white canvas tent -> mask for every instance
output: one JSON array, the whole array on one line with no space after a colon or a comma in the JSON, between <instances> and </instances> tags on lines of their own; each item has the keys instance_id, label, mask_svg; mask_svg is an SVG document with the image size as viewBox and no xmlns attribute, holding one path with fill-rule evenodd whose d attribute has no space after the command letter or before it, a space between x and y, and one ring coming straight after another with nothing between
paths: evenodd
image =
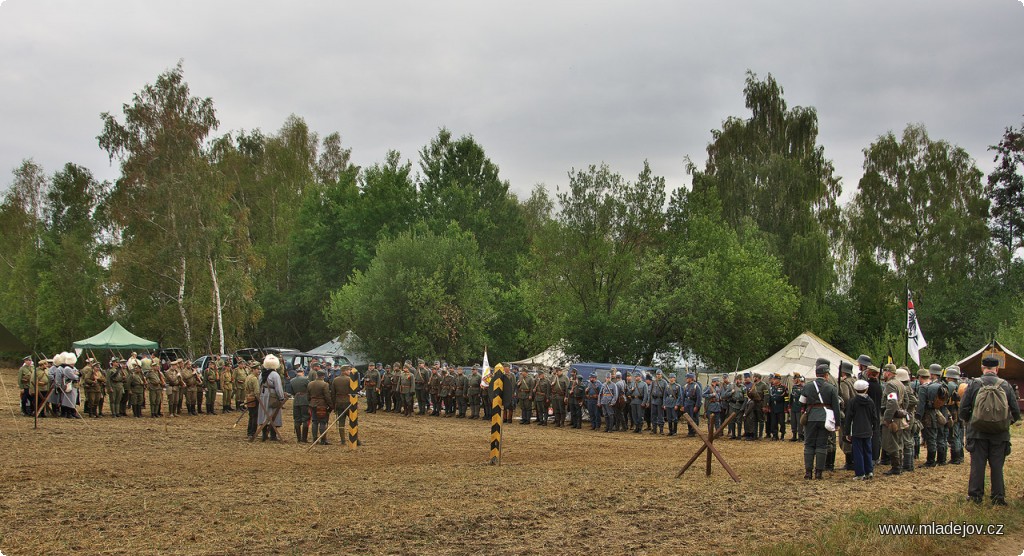
<instances>
[{"instance_id":1,"label":"white canvas tent","mask_svg":"<svg viewBox=\"0 0 1024 556\"><path fill-rule=\"evenodd\" d=\"M339 336L318 347L308 350L307 353L315 355L340 355L346 357L353 366L361 367L368 363L368 358L365 354L358 350L359 340L357 336L349 330L343 339Z\"/></svg>"},{"instance_id":2,"label":"white canvas tent","mask_svg":"<svg viewBox=\"0 0 1024 556\"><path fill-rule=\"evenodd\" d=\"M536 365L548 367L555 366L564 366L570 363L569 358L559 344L550 347L539 354L522 360L509 362L510 364L519 365Z\"/></svg>"},{"instance_id":3,"label":"white canvas tent","mask_svg":"<svg viewBox=\"0 0 1024 556\"><path fill-rule=\"evenodd\" d=\"M790 376L795 372L805 377L814 378L815 361L819 358L827 358L830 362L830 374L834 377L838 377L838 368L841 361L855 363L855 359L844 353L810 332L805 332L797 337L779 351L763 361L739 372L759 373L763 375L774 373L780 373L783 377Z\"/></svg>"}]
</instances>

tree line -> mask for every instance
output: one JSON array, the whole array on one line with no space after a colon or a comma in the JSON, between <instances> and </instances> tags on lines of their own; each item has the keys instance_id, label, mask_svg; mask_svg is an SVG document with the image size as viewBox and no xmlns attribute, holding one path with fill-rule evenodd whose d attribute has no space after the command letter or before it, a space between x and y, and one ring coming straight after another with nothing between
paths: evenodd
<instances>
[{"instance_id":1,"label":"tree line","mask_svg":"<svg viewBox=\"0 0 1024 556\"><path fill-rule=\"evenodd\" d=\"M748 72L744 91L747 112L727 119L711 133L704 165L686 161L692 185L669 184L644 161L625 173L601 163L569 170L564 185L537 184L528 198L520 201L476 139L442 128L419 152L415 164L395 150L369 167L356 167L338 132L319 137L302 118L290 116L276 132L234 131L221 135L213 100L192 95L180 63L140 90L116 113L102 113L97 142L121 170L115 182L99 182L89 169L70 162L51 175L29 158L15 170L0 207L0 321L43 354L58 351L118 320L138 334L198 354L254 345L309 348L352 329L369 353L386 360L417 357L464 361L477 358L485 345L495 359L521 359L560 341L567 352L581 359L648 364L659 354L683 352L721 370L758 361L804 330L811 330L849 353L902 354L906 286L911 285L929 347L924 358L948 363L997 336L1010 347L1024 345L1024 275L1020 254L1024 241L1024 124L992 139L996 168L986 177L964 148L930 137L922 123L883 133L864 149L863 174L849 203L839 204L842 183L818 138L818 117L814 107L789 107L777 80Z\"/></svg>"}]
</instances>

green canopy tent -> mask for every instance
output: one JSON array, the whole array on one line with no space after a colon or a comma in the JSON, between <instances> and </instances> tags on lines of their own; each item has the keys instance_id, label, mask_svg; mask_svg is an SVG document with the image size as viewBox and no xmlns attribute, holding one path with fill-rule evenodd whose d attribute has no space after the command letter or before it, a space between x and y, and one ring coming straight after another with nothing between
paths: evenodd
<instances>
[{"instance_id":1,"label":"green canopy tent","mask_svg":"<svg viewBox=\"0 0 1024 556\"><path fill-rule=\"evenodd\" d=\"M158 343L134 335L115 321L107 329L92 337L74 342L73 347L77 349L104 349L108 350L147 349L154 349L158 348Z\"/></svg>"},{"instance_id":2,"label":"green canopy tent","mask_svg":"<svg viewBox=\"0 0 1024 556\"><path fill-rule=\"evenodd\" d=\"M4 326L0 323L0 352L18 352L19 356L29 353L32 350L19 339Z\"/></svg>"}]
</instances>

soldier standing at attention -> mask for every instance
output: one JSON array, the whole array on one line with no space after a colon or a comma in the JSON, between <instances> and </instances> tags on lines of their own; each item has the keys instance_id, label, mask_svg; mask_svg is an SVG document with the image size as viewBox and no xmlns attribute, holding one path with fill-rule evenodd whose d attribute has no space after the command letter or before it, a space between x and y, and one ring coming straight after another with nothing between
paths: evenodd
<instances>
[{"instance_id":1,"label":"soldier standing at attention","mask_svg":"<svg viewBox=\"0 0 1024 556\"><path fill-rule=\"evenodd\" d=\"M754 414L756 418L756 439L760 439L764 437L766 417L768 410L767 404L769 392L769 388L763 379L763 375L756 373L753 376L753 390L758 393L757 399L755 399Z\"/></svg>"},{"instance_id":2,"label":"soldier standing at attention","mask_svg":"<svg viewBox=\"0 0 1024 556\"><path fill-rule=\"evenodd\" d=\"M319 369L315 368L312 372L312 382L310 382L307 389L309 397L309 412L312 423L312 429L314 442L319 438L319 444L325 445L329 444L325 435L322 439L321 436L326 430L330 414L332 398L329 385L323 379L323 375Z\"/></svg>"},{"instance_id":3,"label":"soldier standing at attention","mask_svg":"<svg viewBox=\"0 0 1024 556\"><path fill-rule=\"evenodd\" d=\"M682 385L676 383L676 373L670 373L668 376L669 383L664 392L664 406L665 420L669 427L669 431L668 436L675 436L678 432L679 412L683 407L683 401L684 394Z\"/></svg>"},{"instance_id":4,"label":"soldier standing at attention","mask_svg":"<svg viewBox=\"0 0 1024 556\"><path fill-rule=\"evenodd\" d=\"M416 397L419 415L426 415L428 403L427 391L431 373L422 361L414 372Z\"/></svg>"},{"instance_id":5,"label":"soldier standing at attention","mask_svg":"<svg viewBox=\"0 0 1024 556\"><path fill-rule=\"evenodd\" d=\"M685 412L699 425L700 410L702 403L702 389L696 381L696 374L691 372L685 375L685 384L683 387L683 397L681 403ZM691 424L687 423L688 432L688 436L693 437L696 433Z\"/></svg>"},{"instance_id":6,"label":"soldier standing at attention","mask_svg":"<svg viewBox=\"0 0 1024 556\"><path fill-rule=\"evenodd\" d=\"M107 375L107 384L110 400L111 415L115 417L125 416L124 408L125 388L127 380L127 373L119 360L116 356L111 358L111 367Z\"/></svg>"},{"instance_id":7,"label":"soldier standing at attention","mask_svg":"<svg viewBox=\"0 0 1024 556\"><path fill-rule=\"evenodd\" d=\"M804 405L808 415L808 421L805 427L805 440L804 455L805 479L811 479L813 469L815 479L823 479L828 442L826 424L826 408L831 409L838 420L839 416L839 397L834 387L826 381L825 377L829 371L828 365L818 365L815 370L816 379L805 386L799 400Z\"/></svg>"},{"instance_id":8,"label":"soldier standing at attention","mask_svg":"<svg viewBox=\"0 0 1024 556\"><path fill-rule=\"evenodd\" d=\"M1020 420L1021 414L1016 395L1008 383L997 376L1001 360L991 355L982 358L982 377L971 382L964 392L959 411L959 419L966 424L966 450L971 453L971 460L968 487L968 500L980 505L984 497L986 466L991 470L991 500L994 505L1006 506L1003 466L1010 449L1010 425Z\"/></svg>"},{"instance_id":9,"label":"soldier standing at attention","mask_svg":"<svg viewBox=\"0 0 1024 556\"><path fill-rule=\"evenodd\" d=\"M386 367L381 376L381 381L379 388L382 406L385 412L392 412L391 382L392 374L397 364L397 362L390 367Z\"/></svg>"},{"instance_id":10,"label":"soldier standing at attention","mask_svg":"<svg viewBox=\"0 0 1024 556\"><path fill-rule=\"evenodd\" d=\"M616 384L613 380L614 376L610 371L606 376L604 382L601 387L599 398L599 402L603 416L605 420L605 433L611 432L614 419L614 405L619 395L618 389Z\"/></svg>"},{"instance_id":11,"label":"soldier standing at attention","mask_svg":"<svg viewBox=\"0 0 1024 556\"><path fill-rule=\"evenodd\" d=\"M648 389L641 372L636 372L633 376L633 380L630 384L628 393L630 408L629 406L633 427L633 433L641 433L643 424L643 405L648 397L647 393Z\"/></svg>"},{"instance_id":12,"label":"soldier standing at attention","mask_svg":"<svg viewBox=\"0 0 1024 556\"><path fill-rule=\"evenodd\" d=\"M553 408L555 427L563 427L566 415L566 399L569 389L569 381L563 374L563 370L557 366L554 369L554 376L551 380L551 403Z\"/></svg>"},{"instance_id":13,"label":"soldier standing at attention","mask_svg":"<svg viewBox=\"0 0 1024 556\"><path fill-rule=\"evenodd\" d=\"M532 394L534 402L534 408L537 414L537 421L539 426L546 426L548 423L548 411L551 393L551 383L545 375L543 368L538 371Z\"/></svg>"},{"instance_id":14,"label":"soldier standing at attention","mask_svg":"<svg viewBox=\"0 0 1024 556\"><path fill-rule=\"evenodd\" d=\"M785 438L785 426L786 400L788 392L782 384L782 378L780 374L775 374L771 377L767 402L768 408L768 435L771 440L778 441Z\"/></svg>"},{"instance_id":15,"label":"soldier standing at attention","mask_svg":"<svg viewBox=\"0 0 1024 556\"><path fill-rule=\"evenodd\" d=\"M896 366L890 363L884 366L882 375L885 385L883 389L884 411L882 418L882 434L883 450L888 456L888 460L891 464L891 469L883 474L887 475L900 475L902 468L903 452L902 439L902 425L904 421L903 408L906 404L906 394L905 387L896 378Z\"/></svg>"},{"instance_id":16,"label":"soldier standing at attention","mask_svg":"<svg viewBox=\"0 0 1024 556\"><path fill-rule=\"evenodd\" d=\"M296 376L290 380L290 384L293 395L293 421L297 442L304 443L308 443L309 421L309 399L308 388L310 381L306 378L304 370L300 367L296 367ZM319 362L314 362L311 367L314 371L319 369Z\"/></svg>"},{"instance_id":17,"label":"soldier standing at attention","mask_svg":"<svg viewBox=\"0 0 1024 556\"><path fill-rule=\"evenodd\" d=\"M902 466L902 472L914 472L913 451L913 428L916 420L915 415L918 404L917 396L910 387L910 377L909 370L901 366L896 372L896 379L904 385L906 395L902 404L901 408L905 414L906 422L906 428L901 428L903 453Z\"/></svg>"},{"instance_id":18,"label":"soldier standing at attention","mask_svg":"<svg viewBox=\"0 0 1024 556\"><path fill-rule=\"evenodd\" d=\"M863 354L858 357L857 362L861 380L865 379L869 385L867 392L872 401L880 413L878 422L879 424L872 439L873 461L876 466L879 464L881 451L881 422L882 400L882 386L878 378L879 372L877 368L873 366L871 358L867 354Z\"/></svg>"},{"instance_id":19,"label":"soldier standing at attention","mask_svg":"<svg viewBox=\"0 0 1024 556\"><path fill-rule=\"evenodd\" d=\"M97 418L102 417L101 407L106 379L102 371L95 360L89 359L87 364L82 373L83 379L83 384L89 403L89 412L92 417Z\"/></svg>"},{"instance_id":20,"label":"soldier standing at attention","mask_svg":"<svg viewBox=\"0 0 1024 556\"><path fill-rule=\"evenodd\" d=\"M535 381L526 370L521 368L519 371L519 375L516 385L521 414L521 424L526 425L531 424L533 403L532 397Z\"/></svg>"},{"instance_id":21,"label":"soldier standing at attention","mask_svg":"<svg viewBox=\"0 0 1024 556\"><path fill-rule=\"evenodd\" d=\"M167 396L169 416L176 417L178 413L178 398L181 394L180 389L182 382L182 378L179 369L180 360L173 360L170 364L164 376Z\"/></svg>"},{"instance_id":22,"label":"soldier standing at attention","mask_svg":"<svg viewBox=\"0 0 1024 556\"><path fill-rule=\"evenodd\" d=\"M792 435L791 442L795 442L804 440L804 427L801 421L802 411L802 405L798 399L801 394L804 386L804 377L794 371L793 378L793 385L790 394L790 420Z\"/></svg>"},{"instance_id":23,"label":"soldier standing at attention","mask_svg":"<svg viewBox=\"0 0 1024 556\"><path fill-rule=\"evenodd\" d=\"M233 387L233 382L234 374L231 364L223 365L223 367L219 375L219 377L222 393L222 412L226 413L234 411L232 407Z\"/></svg>"},{"instance_id":24,"label":"soldier standing at attention","mask_svg":"<svg viewBox=\"0 0 1024 556\"><path fill-rule=\"evenodd\" d=\"M481 398L481 378L479 365L472 366L472 373L469 378L468 391L468 396L470 412L470 419L478 419L480 410ZM512 388L513 384L508 384L503 387L506 389ZM504 417L502 422L505 422Z\"/></svg>"},{"instance_id":25,"label":"soldier standing at attention","mask_svg":"<svg viewBox=\"0 0 1024 556\"><path fill-rule=\"evenodd\" d=\"M950 451L950 464L963 464L963 435L964 429L963 422L959 419L960 391L960 368L956 365L951 365L945 369L943 378L949 391L946 408L950 416L950 423L947 434L947 441Z\"/></svg>"},{"instance_id":26,"label":"soldier standing at attention","mask_svg":"<svg viewBox=\"0 0 1024 556\"><path fill-rule=\"evenodd\" d=\"M651 409L652 421L652 425L651 434L664 434L664 426L666 414L668 410L666 399L670 385L663 377L663 372L658 369L650 387L647 402Z\"/></svg>"},{"instance_id":27,"label":"soldier standing at attention","mask_svg":"<svg viewBox=\"0 0 1024 556\"><path fill-rule=\"evenodd\" d=\"M394 372L391 377L391 390L393 411L396 412L404 413L404 408L403 395L400 389L400 384L404 371L405 367L411 367L413 363L409 360L406 360L404 365L395 365Z\"/></svg>"},{"instance_id":28,"label":"soldier standing at attention","mask_svg":"<svg viewBox=\"0 0 1024 556\"><path fill-rule=\"evenodd\" d=\"M141 364L149 393L149 398L151 419L162 415L163 390L165 386L165 381L157 366L154 365L152 360L147 357L142 360Z\"/></svg>"},{"instance_id":29,"label":"soldier standing at attention","mask_svg":"<svg viewBox=\"0 0 1024 556\"><path fill-rule=\"evenodd\" d=\"M191 363L187 363L183 375L186 408L189 415L197 415L197 395L201 381L201 378Z\"/></svg>"},{"instance_id":30,"label":"soldier standing at attention","mask_svg":"<svg viewBox=\"0 0 1024 556\"><path fill-rule=\"evenodd\" d=\"M741 376L737 373L734 379L734 383L731 389L727 391L726 396L730 414L736 415L730 423L729 426L730 439L738 440L743 437L743 407L746 400L746 391Z\"/></svg>"},{"instance_id":31,"label":"soldier standing at attention","mask_svg":"<svg viewBox=\"0 0 1024 556\"><path fill-rule=\"evenodd\" d=\"M918 395L918 405L916 412L917 419L922 423L922 443L926 449L926 462L924 467L930 468L937 466L938 438L940 430L944 426L943 417L935 408L937 393L940 386L931 382L931 373L923 368L918 371L919 380Z\"/></svg>"},{"instance_id":32,"label":"soldier standing at attention","mask_svg":"<svg viewBox=\"0 0 1024 556\"><path fill-rule=\"evenodd\" d=\"M569 381L568 402L570 417L571 428L578 429L582 429L582 407L586 398L585 387L577 371L573 368Z\"/></svg>"},{"instance_id":33,"label":"soldier standing at attention","mask_svg":"<svg viewBox=\"0 0 1024 556\"><path fill-rule=\"evenodd\" d=\"M601 425L601 407L599 401L602 385L596 381L596 373L592 373L589 377L585 390L586 402L592 430L598 430Z\"/></svg>"},{"instance_id":34,"label":"soldier standing at attention","mask_svg":"<svg viewBox=\"0 0 1024 556\"><path fill-rule=\"evenodd\" d=\"M380 382L380 373L378 369L380 363L369 365L366 376L364 378L364 391L366 395L366 413L375 413L378 402L378 386Z\"/></svg>"},{"instance_id":35,"label":"soldier standing at attention","mask_svg":"<svg viewBox=\"0 0 1024 556\"><path fill-rule=\"evenodd\" d=\"M254 441L258 423L258 415L260 390L258 374L254 372L248 375L243 386L243 390L245 398L245 406L248 412L247 433L247 437L250 442Z\"/></svg>"},{"instance_id":36,"label":"soldier standing at attention","mask_svg":"<svg viewBox=\"0 0 1024 556\"><path fill-rule=\"evenodd\" d=\"M220 360L219 358L209 360L210 362L207 367L204 374L206 390L206 406L207 414L211 415L215 415L214 408L218 387L219 373L218 368Z\"/></svg>"},{"instance_id":37,"label":"soldier standing at attention","mask_svg":"<svg viewBox=\"0 0 1024 556\"><path fill-rule=\"evenodd\" d=\"M469 380L462 367L457 367L455 371L456 381L456 390L455 394L457 406L457 418L465 418L468 404L468 396Z\"/></svg>"},{"instance_id":38,"label":"soldier standing at attention","mask_svg":"<svg viewBox=\"0 0 1024 556\"><path fill-rule=\"evenodd\" d=\"M440 413L442 405L441 388L442 380L439 369L435 367L431 369L431 375L428 384L428 390L431 400L431 416L440 416Z\"/></svg>"},{"instance_id":39,"label":"soldier standing at attention","mask_svg":"<svg viewBox=\"0 0 1024 556\"><path fill-rule=\"evenodd\" d=\"M243 362L239 361L233 371L233 388L235 404L235 409L240 411L244 410L244 403L243 396L245 380L249 374Z\"/></svg>"},{"instance_id":40,"label":"soldier standing at attention","mask_svg":"<svg viewBox=\"0 0 1024 556\"><path fill-rule=\"evenodd\" d=\"M454 396L456 384L455 378L452 374L448 373L447 369L442 369L441 374L440 395L444 409L444 417L450 417L454 415Z\"/></svg>"},{"instance_id":41,"label":"soldier standing at attention","mask_svg":"<svg viewBox=\"0 0 1024 556\"><path fill-rule=\"evenodd\" d=\"M129 395L134 417L138 418L142 418L142 405L145 394L146 386L146 380L140 363L136 363L136 365L131 368L128 379Z\"/></svg>"},{"instance_id":42,"label":"soldier standing at attention","mask_svg":"<svg viewBox=\"0 0 1024 556\"><path fill-rule=\"evenodd\" d=\"M399 380L399 393L403 402L403 414L407 417L413 415L413 407L415 392L415 378L413 374L411 365L407 364L404 368Z\"/></svg>"}]
</instances>

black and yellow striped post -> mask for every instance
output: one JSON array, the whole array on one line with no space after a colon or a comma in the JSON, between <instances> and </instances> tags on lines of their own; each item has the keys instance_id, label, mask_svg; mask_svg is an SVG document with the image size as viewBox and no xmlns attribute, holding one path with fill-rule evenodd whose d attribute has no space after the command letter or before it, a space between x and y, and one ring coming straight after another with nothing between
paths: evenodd
<instances>
[{"instance_id":1,"label":"black and yellow striped post","mask_svg":"<svg viewBox=\"0 0 1024 556\"><path fill-rule=\"evenodd\" d=\"M350 380L350 406L348 412L349 425L348 428L349 448L355 449L359 445L358 436L358 380L353 376ZM353 368L353 373L355 372Z\"/></svg>"},{"instance_id":2,"label":"black and yellow striped post","mask_svg":"<svg viewBox=\"0 0 1024 556\"><path fill-rule=\"evenodd\" d=\"M490 447L490 465L500 465L501 461L501 429L503 413L503 393L505 376L499 364L496 368L491 378L492 401L491 422Z\"/></svg>"}]
</instances>

